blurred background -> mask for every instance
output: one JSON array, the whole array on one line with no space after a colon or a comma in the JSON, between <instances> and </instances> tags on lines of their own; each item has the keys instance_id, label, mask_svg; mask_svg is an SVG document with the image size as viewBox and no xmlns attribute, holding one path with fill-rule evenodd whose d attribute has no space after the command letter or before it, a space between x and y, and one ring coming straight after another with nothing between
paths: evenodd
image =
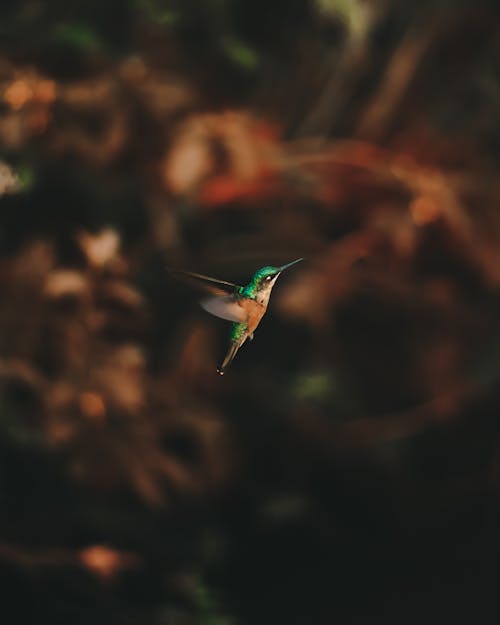
<instances>
[{"instance_id":1,"label":"blurred background","mask_svg":"<svg viewBox=\"0 0 500 625\"><path fill-rule=\"evenodd\" d=\"M87 625L235 625L496 622L500 576L500 194L500 9L487 0L273 0L3 0L0 12L0 576L3 622ZM254 342L244 345L224 379L215 372L227 347L229 324L199 310L198 293L170 276L167 268L195 271L244 284L261 265L281 265L303 255L307 259L281 276Z\"/></svg>"}]
</instances>

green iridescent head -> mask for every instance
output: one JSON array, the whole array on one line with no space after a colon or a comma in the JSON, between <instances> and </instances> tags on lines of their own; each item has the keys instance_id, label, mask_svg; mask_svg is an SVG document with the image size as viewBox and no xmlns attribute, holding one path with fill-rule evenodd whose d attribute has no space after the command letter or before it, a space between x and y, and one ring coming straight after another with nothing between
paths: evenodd
<instances>
[{"instance_id":1,"label":"green iridescent head","mask_svg":"<svg viewBox=\"0 0 500 625\"><path fill-rule=\"evenodd\" d=\"M300 258L285 265L277 267L273 266L266 266L259 269L253 276L251 282L245 290L246 291L257 292L272 287L279 274L286 269L299 262L304 259Z\"/></svg>"},{"instance_id":2,"label":"green iridescent head","mask_svg":"<svg viewBox=\"0 0 500 625\"><path fill-rule=\"evenodd\" d=\"M273 277L277 276L280 272L280 268L271 266L266 266L261 268L254 274L252 278L252 282L257 283L262 283L269 282Z\"/></svg>"}]
</instances>

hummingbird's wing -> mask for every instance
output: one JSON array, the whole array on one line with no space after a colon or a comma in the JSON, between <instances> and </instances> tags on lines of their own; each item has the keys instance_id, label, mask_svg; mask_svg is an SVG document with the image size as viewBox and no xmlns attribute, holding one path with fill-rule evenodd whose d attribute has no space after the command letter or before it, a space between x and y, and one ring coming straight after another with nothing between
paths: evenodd
<instances>
[{"instance_id":1,"label":"hummingbird's wing","mask_svg":"<svg viewBox=\"0 0 500 625\"><path fill-rule=\"evenodd\" d=\"M228 281L221 280L198 273L178 270L169 269L170 273L179 279L186 280L198 287L216 296L224 296L238 291L241 287L238 285Z\"/></svg>"},{"instance_id":2,"label":"hummingbird's wing","mask_svg":"<svg viewBox=\"0 0 500 625\"><path fill-rule=\"evenodd\" d=\"M247 314L244 308L240 306L237 299L232 295L209 297L200 301L200 305L208 312L220 318L238 323L245 323L247 319Z\"/></svg>"}]
</instances>

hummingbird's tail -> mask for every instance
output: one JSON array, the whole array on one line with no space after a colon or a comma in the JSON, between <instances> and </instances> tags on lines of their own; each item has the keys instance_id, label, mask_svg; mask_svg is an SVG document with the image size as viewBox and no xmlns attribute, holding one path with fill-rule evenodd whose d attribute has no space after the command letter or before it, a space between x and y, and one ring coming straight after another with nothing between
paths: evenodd
<instances>
[{"instance_id":1,"label":"hummingbird's tail","mask_svg":"<svg viewBox=\"0 0 500 625\"><path fill-rule=\"evenodd\" d=\"M239 340L237 341L232 341L228 351L221 366L216 371L222 376L236 355L236 354L244 341Z\"/></svg>"}]
</instances>

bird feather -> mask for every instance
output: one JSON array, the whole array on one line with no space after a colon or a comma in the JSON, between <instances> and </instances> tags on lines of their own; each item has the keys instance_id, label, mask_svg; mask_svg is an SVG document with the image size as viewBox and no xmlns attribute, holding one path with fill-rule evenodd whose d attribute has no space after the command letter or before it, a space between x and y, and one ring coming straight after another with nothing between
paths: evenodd
<instances>
[{"instance_id":1,"label":"bird feather","mask_svg":"<svg viewBox=\"0 0 500 625\"><path fill-rule=\"evenodd\" d=\"M193 272L169 269L169 272L175 277L184 281L188 281L199 288L216 296L219 295L226 295L237 292L241 288L240 285L201 274Z\"/></svg>"},{"instance_id":2,"label":"bird feather","mask_svg":"<svg viewBox=\"0 0 500 625\"><path fill-rule=\"evenodd\" d=\"M247 316L245 309L240 305L235 297L231 295L208 297L200 301L200 304L204 310L220 318L238 323L245 323Z\"/></svg>"}]
</instances>

